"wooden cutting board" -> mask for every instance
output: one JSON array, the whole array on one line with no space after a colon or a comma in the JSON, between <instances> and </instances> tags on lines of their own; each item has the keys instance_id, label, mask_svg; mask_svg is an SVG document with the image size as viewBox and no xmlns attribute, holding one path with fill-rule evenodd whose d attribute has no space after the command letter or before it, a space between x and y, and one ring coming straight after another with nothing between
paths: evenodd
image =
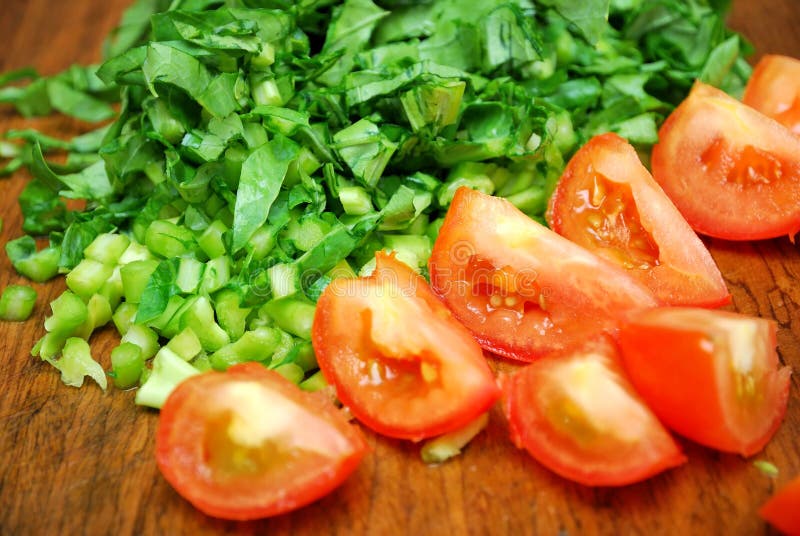
<instances>
[{"instance_id":1,"label":"wooden cutting board","mask_svg":"<svg viewBox=\"0 0 800 536\"><path fill-rule=\"evenodd\" d=\"M788 412L781 428L763 452L749 461L736 455L720 454L682 440L689 463L643 483L619 489L591 489L560 479L511 445L502 415L494 410L488 427L459 458L437 467L425 466L411 443L367 435L372 450L358 470L337 492L295 513L256 523L229 523L205 517L178 496L159 475L153 455L157 413L133 405L133 393L111 390L104 394L93 383L79 390L64 386L53 368L29 356L29 349L42 334L47 305L63 288L62 280L35 286L40 296L32 319L20 324L0 323L0 534L199 534L228 532L250 534L597 534L763 534L772 532L757 516L757 509L777 487L800 473L800 407L797 375L793 376ZM0 15L0 70L32 65L49 75L73 63L98 61L103 38L114 25L128 0L4 0ZM707 242L731 289L734 310L777 320L780 358L800 372L800 250L786 238L753 243ZM760 55L769 52L800 56L800 3L796 0L735 0L730 23L752 41ZM29 176L23 171L0 181L0 216L4 221L0 244L20 235L21 217L15 200ZM0 110L0 132L29 125L60 135L73 135L84 126L61 117L23 121L6 106ZM115 337L110 329L93 338L94 353L106 368ZM0 253L0 287L23 281ZM754 459L769 460L781 470L776 478L767 477L752 464Z\"/></svg>"}]
</instances>

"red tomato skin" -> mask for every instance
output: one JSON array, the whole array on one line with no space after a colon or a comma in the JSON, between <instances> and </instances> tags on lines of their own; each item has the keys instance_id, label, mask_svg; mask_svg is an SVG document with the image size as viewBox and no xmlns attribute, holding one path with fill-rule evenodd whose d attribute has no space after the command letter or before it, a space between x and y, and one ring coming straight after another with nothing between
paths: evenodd
<instances>
[{"instance_id":1,"label":"red tomato skin","mask_svg":"<svg viewBox=\"0 0 800 536\"><path fill-rule=\"evenodd\" d=\"M800 476L798 476L777 490L777 491L767 502L763 504L759 510L759 515L773 526L789 536L800 536Z\"/></svg>"},{"instance_id":2,"label":"red tomato skin","mask_svg":"<svg viewBox=\"0 0 800 536\"><path fill-rule=\"evenodd\" d=\"M323 394L304 392L278 374L257 363L238 364L223 372L211 371L191 378L178 385L162 407L156 436L156 462L163 476L178 493L204 514L221 519L243 521L271 517L298 509L323 497L339 486L354 472L369 449L359 429L348 422L343 415ZM204 463L206 457L203 442L205 427L203 419L209 405L213 405L213 387L234 379L263 383L283 396L311 408L331 424L348 444L349 452L332 463L299 476L297 483L283 483L262 501L263 490L249 482L238 482L234 487L199 481L214 471ZM265 485L274 487L276 483L270 479Z\"/></svg>"},{"instance_id":3,"label":"red tomato skin","mask_svg":"<svg viewBox=\"0 0 800 536\"><path fill-rule=\"evenodd\" d=\"M800 60L786 56L778 55L764 55L755 67L745 89L742 99L743 103L780 122L796 135L800 135Z\"/></svg>"},{"instance_id":4,"label":"red tomato skin","mask_svg":"<svg viewBox=\"0 0 800 536\"><path fill-rule=\"evenodd\" d=\"M654 240L658 248L660 264L644 269L638 267L626 268L627 272L641 281L665 304L716 307L730 303L730 295L719 269L705 246L655 180L641 163L635 149L624 139L612 132L593 137L570 160L550 200L547 218L550 227L559 234L614 262L614 256L603 254L608 250L601 248L592 240L584 222L580 221L581 200L577 196L579 190L587 188L592 173L601 174L607 181L629 186L642 226Z\"/></svg>"},{"instance_id":5,"label":"red tomato skin","mask_svg":"<svg viewBox=\"0 0 800 536\"><path fill-rule=\"evenodd\" d=\"M519 361L530 362L548 353L573 348L600 333L612 333L618 328L618 322L628 311L653 307L660 304L649 289L620 268L573 243L528 217L505 199L490 196L462 186L457 190L434 245L429 264L431 287L484 349L501 356ZM484 255L498 265L511 264L525 277L531 276L541 288L548 307L545 321L533 318L526 312L519 325L501 325L478 309L469 278L464 276L467 259L472 254ZM504 226L518 232L518 236L509 237ZM520 242L509 245L509 240Z\"/></svg>"},{"instance_id":6,"label":"red tomato skin","mask_svg":"<svg viewBox=\"0 0 800 536\"><path fill-rule=\"evenodd\" d=\"M503 409L508 420L511 438L517 447L525 449L537 461L560 476L583 485L612 487L629 485L647 479L668 469L682 465L687 461L679 446L643 402L626 379L613 343L607 340L594 339L577 350L551 354L511 374L503 374L500 379L503 392ZM639 438L639 443L632 451L623 445L616 449L619 454L614 459L592 458L592 454L572 438L558 432L542 413L534 393L545 391L548 385L545 371L566 365L588 352L598 352L607 360L603 366L615 376L617 384L622 386L651 419L647 437Z\"/></svg>"},{"instance_id":7,"label":"red tomato skin","mask_svg":"<svg viewBox=\"0 0 800 536\"><path fill-rule=\"evenodd\" d=\"M746 318L742 315L723 311L694 310L681 308L662 308L641 313L624 324L619 333L618 339L625 368L633 384L651 408L666 426L680 435L716 450L737 453L746 457L761 451L780 426L787 407L790 371L787 366L776 371L779 364L775 350L776 336L774 322L759 318L750 319L768 334L766 345L771 353L765 357L770 380L769 394L773 396L771 404L753 420L764 423L755 433L737 429L735 423L731 423L731 403L726 397L727 390L719 376L719 368L711 344L713 337L706 326L725 318ZM703 317L696 316L680 325L671 325L668 319L681 311L691 311Z\"/></svg>"},{"instance_id":8,"label":"red tomato skin","mask_svg":"<svg viewBox=\"0 0 800 536\"><path fill-rule=\"evenodd\" d=\"M653 148L651 161L654 179L659 183L693 229L700 234L730 240L755 240L786 236L793 237L800 228L800 139L779 123L711 86L696 82L688 97L672 112L659 130L659 141ZM770 178L764 183L753 182L745 185L727 179L719 174L732 172L738 161L725 153L718 159L725 163L726 169L716 164L704 170L703 156L716 140L742 151L748 146L783 162L779 178L767 172Z\"/></svg>"},{"instance_id":9,"label":"red tomato skin","mask_svg":"<svg viewBox=\"0 0 800 536\"><path fill-rule=\"evenodd\" d=\"M335 386L338 398L360 422L377 433L390 437L417 441L459 429L487 411L500 397L500 390L479 345L433 293L425 280L392 255L380 251L376 255L376 270L366 278L333 280L318 301L312 329L312 341L320 368L327 380ZM371 386L362 362L371 352L362 342L369 337L361 325L361 314L349 306L358 302L348 297L363 295L366 289L383 281L395 282L401 299L412 300L421 305L422 317L399 319L408 324L395 326L403 336L425 341L426 358L436 357L441 368L441 387L421 389L419 383L393 393L390 381L385 391ZM435 333L426 331L429 325L435 327Z\"/></svg>"}]
</instances>

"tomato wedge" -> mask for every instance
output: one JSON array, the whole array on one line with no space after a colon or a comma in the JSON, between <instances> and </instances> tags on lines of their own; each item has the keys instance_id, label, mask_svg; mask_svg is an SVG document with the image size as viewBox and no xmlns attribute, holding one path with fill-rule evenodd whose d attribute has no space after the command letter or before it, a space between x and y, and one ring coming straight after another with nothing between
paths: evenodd
<instances>
[{"instance_id":1,"label":"tomato wedge","mask_svg":"<svg viewBox=\"0 0 800 536\"><path fill-rule=\"evenodd\" d=\"M729 240L765 239L785 235L794 236L800 229L800 139L780 124L719 90L698 82L687 97L666 120L659 131L659 140L652 152L653 176L696 232Z\"/></svg>"},{"instance_id":2,"label":"tomato wedge","mask_svg":"<svg viewBox=\"0 0 800 536\"><path fill-rule=\"evenodd\" d=\"M207 515L230 520L248 520L271 516L290 511L317 500L342 483L355 469L368 448L361 434L325 396L304 392L278 374L256 363L246 363L232 367L225 372L208 372L185 380L171 394L162 408L156 438L156 456L158 465L165 478L182 496Z\"/></svg>"},{"instance_id":3,"label":"tomato wedge","mask_svg":"<svg viewBox=\"0 0 800 536\"><path fill-rule=\"evenodd\" d=\"M431 286L484 348L500 355L524 361L531 361L549 352L576 346L593 335L616 328L617 320L629 310L656 306L658 302L647 287L618 267L564 238L528 217L507 201L462 187L456 193L433 248L429 263Z\"/></svg>"},{"instance_id":4,"label":"tomato wedge","mask_svg":"<svg viewBox=\"0 0 800 536\"><path fill-rule=\"evenodd\" d=\"M788 128L796 135L800 135L800 60L786 56L776 55L765 55L757 64L745 89L743 97L743 102L768 116L773 118Z\"/></svg>"},{"instance_id":5,"label":"tomato wedge","mask_svg":"<svg viewBox=\"0 0 800 536\"><path fill-rule=\"evenodd\" d=\"M590 486L620 486L640 481L686 461L679 447L625 379L614 344L606 340L593 340L574 352L549 356L525 367L503 381L504 409L508 418L512 439L517 446L525 449L542 464L565 478Z\"/></svg>"},{"instance_id":6,"label":"tomato wedge","mask_svg":"<svg viewBox=\"0 0 800 536\"><path fill-rule=\"evenodd\" d=\"M499 397L499 389L481 349L432 292L424 279L392 255L377 252L376 268L371 276L355 279L336 279L329 284L318 301L312 329L312 341L319 365L326 379L336 387L338 397L362 423L377 432L391 437L419 440L461 428L487 410Z\"/></svg>"},{"instance_id":7,"label":"tomato wedge","mask_svg":"<svg viewBox=\"0 0 800 536\"><path fill-rule=\"evenodd\" d=\"M622 267L650 288L663 303L675 305L717 306L730 302L730 295L720 272L707 249L640 161L635 149L624 139L612 133L592 137L570 160L550 200L547 218L550 227L561 235Z\"/></svg>"},{"instance_id":8,"label":"tomato wedge","mask_svg":"<svg viewBox=\"0 0 800 536\"><path fill-rule=\"evenodd\" d=\"M619 334L619 341L625 367L634 386L668 428L694 441L716 449L749 456L761 450L780 425L787 407L790 368L780 368L776 351L776 327L774 321L727 312L693 308L661 308L639 313L623 326Z\"/></svg>"},{"instance_id":9,"label":"tomato wedge","mask_svg":"<svg viewBox=\"0 0 800 536\"><path fill-rule=\"evenodd\" d=\"M800 475L782 487L759 509L759 515L779 530L789 535L800 535Z\"/></svg>"}]
</instances>

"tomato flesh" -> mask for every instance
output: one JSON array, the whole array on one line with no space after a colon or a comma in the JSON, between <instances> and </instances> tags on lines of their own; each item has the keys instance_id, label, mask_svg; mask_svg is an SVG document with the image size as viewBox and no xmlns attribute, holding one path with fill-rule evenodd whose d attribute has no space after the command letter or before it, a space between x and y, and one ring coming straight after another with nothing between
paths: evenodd
<instances>
[{"instance_id":1,"label":"tomato flesh","mask_svg":"<svg viewBox=\"0 0 800 536\"><path fill-rule=\"evenodd\" d=\"M432 290L442 298L453 313L472 333L484 348L505 357L531 362L549 352L577 346L591 336L615 330L618 320L629 310L656 306L658 302L648 288L620 268L562 237L526 216L507 201L461 187L455 195L435 243L429 263Z\"/></svg>"},{"instance_id":2,"label":"tomato flesh","mask_svg":"<svg viewBox=\"0 0 800 536\"><path fill-rule=\"evenodd\" d=\"M624 363L633 384L666 426L689 439L716 449L749 456L761 450L778 428L786 411L790 371L788 367L779 368L776 346L776 327L773 321L728 312L689 308L661 308L639 313L624 324L619 334L619 342Z\"/></svg>"},{"instance_id":3,"label":"tomato flesh","mask_svg":"<svg viewBox=\"0 0 800 536\"><path fill-rule=\"evenodd\" d=\"M745 240L771 238L786 235L792 236L800 230L800 139L775 121L713 87L697 82L684 102L666 119L659 132L659 140L652 152L653 176L694 230L702 234L730 240Z\"/></svg>"},{"instance_id":4,"label":"tomato flesh","mask_svg":"<svg viewBox=\"0 0 800 536\"><path fill-rule=\"evenodd\" d=\"M232 520L246 520L267 517L290 511L321 498L343 482L356 468L368 447L357 428L348 423L340 411L321 395L303 392L278 374L256 363L246 363L232 367L225 372L207 372L184 381L174 390L162 408L156 438L156 456L158 465L166 480L185 498L207 515Z\"/></svg>"},{"instance_id":5,"label":"tomato flesh","mask_svg":"<svg viewBox=\"0 0 800 536\"><path fill-rule=\"evenodd\" d=\"M746 104L766 115L773 118L788 128L796 135L800 135L800 60L786 56L776 55L765 55L757 64L747 84L742 100Z\"/></svg>"},{"instance_id":6,"label":"tomato flesh","mask_svg":"<svg viewBox=\"0 0 800 536\"><path fill-rule=\"evenodd\" d=\"M503 381L504 407L509 423L512 439L520 448L524 448L543 465L564 477L586 485L599 486L620 486L640 481L686 461L678 446L626 380L619 364L616 349L609 340L594 340L575 351L545 357L525 367Z\"/></svg>"},{"instance_id":7,"label":"tomato flesh","mask_svg":"<svg viewBox=\"0 0 800 536\"><path fill-rule=\"evenodd\" d=\"M800 477L796 477L780 488L759 510L759 515L775 527L781 531L788 535L800 535Z\"/></svg>"},{"instance_id":8,"label":"tomato flesh","mask_svg":"<svg viewBox=\"0 0 800 536\"><path fill-rule=\"evenodd\" d=\"M320 368L328 381L335 385L338 397L362 423L379 433L393 437L416 440L441 434L460 428L487 410L499 397L499 389L481 350L464 327L459 324L431 291L426 282L410 268L392 256L379 252L376 257L376 270L371 276L357 279L339 279L332 281L319 299L312 331L312 339Z\"/></svg>"},{"instance_id":9,"label":"tomato flesh","mask_svg":"<svg viewBox=\"0 0 800 536\"><path fill-rule=\"evenodd\" d=\"M731 300L724 279L707 249L640 161L635 149L625 140L613 133L593 137L570 160L550 200L547 218L552 229L563 236L618 265L649 287L662 302L673 305L719 306Z\"/></svg>"}]
</instances>

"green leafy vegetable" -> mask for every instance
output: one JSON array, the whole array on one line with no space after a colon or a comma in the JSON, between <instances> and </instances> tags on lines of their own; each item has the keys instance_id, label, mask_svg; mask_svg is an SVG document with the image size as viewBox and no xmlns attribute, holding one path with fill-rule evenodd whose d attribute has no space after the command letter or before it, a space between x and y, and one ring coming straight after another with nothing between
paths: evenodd
<instances>
[{"instance_id":1,"label":"green leafy vegetable","mask_svg":"<svg viewBox=\"0 0 800 536\"><path fill-rule=\"evenodd\" d=\"M27 116L58 112L89 121L115 120L68 141L27 129L7 132L0 145L1 175L27 166L33 176L20 197L26 235L7 244L6 250L16 270L38 282L66 272L68 290L52 304L54 312L33 352L62 370L72 384L96 368L81 340L112 318L124 341L112 355L112 377L121 389L143 382L136 401L158 408L177 381L200 371L254 359L312 390L322 385L308 337L316 300L331 279L369 272L376 250L390 250L423 274L443 216L457 188L464 185L504 197L541 222L550 193L572 151L594 134L614 130L645 151L656 141L659 124L699 78L735 93L741 91L749 74L746 42L723 26L727 2L700 0L487 0L483 2L370 0L239 1L235 0L135 0L107 41L101 66L74 67L48 78L28 68L0 75L0 100ZM49 234L50 245L37 251L35 236ZM457 441L436 455L440 459L458 449Z\"/></svg>"}]
</instances>

